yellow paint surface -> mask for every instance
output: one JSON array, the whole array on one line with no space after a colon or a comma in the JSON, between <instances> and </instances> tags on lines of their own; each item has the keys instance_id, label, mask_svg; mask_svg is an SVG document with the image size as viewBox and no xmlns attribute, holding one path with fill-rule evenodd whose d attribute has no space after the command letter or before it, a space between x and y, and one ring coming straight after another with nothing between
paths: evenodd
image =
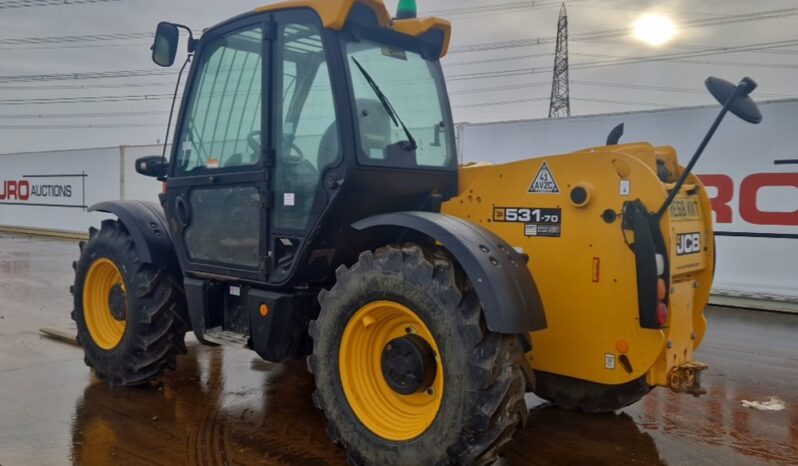
<instances>
[{"instance_id":1,"label":"yellow paint surface","mask_svg":"<svg viewBox=\"0 0 798 466\"><path fill-rule=\"evenodd\" d=\"M478 165L460 170L460 194L443 205L443 213L460 217L494 232L530 256L529 267L540 291L549 328L532 333L533 350L528 356L535 369L607 384L620 384L648 374L649 380L659 384L667 381L663 376L673 365L690 359L706 329L703 311L708 299L711 284L714 251L709 201L699 180L692 176L679 196L680 201L695 203L699 214L673 220L667 214L660 224L670 255L670 323L663 329L644 329L639 326L635 257L628 244L634 243L634 233L621 227L624 202L639 199L651 211L657 211L667 196L666 185L656 175L657 157L676 170L675 154L671 148L655 148L647 143L594 148L570 154L531 159L500 165ZM507 221L507 208L540 209L561 209L561 232L559 237L529 236L528 226L536 221ZM675 242L678 234L695 232L702 236L701 252L677 257ZM559 193L528 192L545 162ZM633 370L629 373L617 361L619 354L615 344L620 340L628 342L627 355ZM589 194L587 202L580 207L570 200L571 188L584 187ZM619 214L614 222L608 223L601 215L608 210ZM608 368L606 362L608 355L616 360L615 368ZM670 339L673 351L666 348Z\"/></svg>"},{"instance_id":2,"label":"yellow paint surface","mask_svg":"<svg viewBox=\"0 0 798 466\"><path fill-rule=\"evenodd\" d=\"M358 2L370 7L376 14L381 27L389 27L403 34L415 37L420 36L433 29L440 29L445 35L440 57L445 56L448 50L451 33L451 25L449 21L434 17L409 19L393 21L382 0L288 0L257 8L256 12L266 12L277 11L295 8L309 8L318 14L325 28L336 30L341 30L344 26L353 6Z\"/></svg>"}]
</instances>

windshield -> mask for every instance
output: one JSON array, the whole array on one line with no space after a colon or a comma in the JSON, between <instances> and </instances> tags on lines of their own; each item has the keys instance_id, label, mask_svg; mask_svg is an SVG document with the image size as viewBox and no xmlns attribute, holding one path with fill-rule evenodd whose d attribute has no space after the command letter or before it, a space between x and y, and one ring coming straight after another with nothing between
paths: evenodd
<instances>
[{"instance_id":1,"label":"windshield","mask_svg":"<svg viewBox=\"0 0 798 466\"><path fill-rule=\"evenodd\" d=\"M392 48L375 42L363 40L346 44L346 51L356 102L356 114L362 150L361 162L369 164L409 167L415 166L438 168L450 166L454 153L450 117L445 105L442 74L437 63L427 61L415 52ZM396 113L406 126L418 146L415 151L407 151L409 136L400 123L395 122L364 74L357 69L359 63L389 101Z\"/></svg>"}]
</instances>

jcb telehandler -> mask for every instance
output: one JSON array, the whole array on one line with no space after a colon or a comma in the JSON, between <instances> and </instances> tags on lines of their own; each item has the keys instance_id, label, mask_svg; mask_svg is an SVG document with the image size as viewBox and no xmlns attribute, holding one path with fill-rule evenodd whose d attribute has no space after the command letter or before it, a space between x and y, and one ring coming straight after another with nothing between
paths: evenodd
<instances>
[{"instance_id":1,"label":"jcb telehandler","mask_svg":"<svg viewBox=\"0 0 798 466\"><path fill-rule=\"evenodd\" d=\"M318 386L312 400L328 417L330 437L345 447L353 464L396 465L483 464L491 463L528 416L523 394L530 391L561 406L591 412L613 411L636 401L657 385L698 395L701 365L692 358L707 328L703 314L713 277L714 248L710 204L706 191L690 170L727 110L753 123L762 118L748 95L757 84L747 78L737 86L711 77L706 84L725 107L688 166L680 167L673 149L644 143L617 145L617 133L604 147L498 165L480 164L458 167L453 122L440 62L449 45L450 23L438 18L417 19L405 0L393 19L380 0L296 0L262 7L207 29L199 40L189 36L187 64L191 64L170 156L138 159L136 170L165 182L159 203L128 201L103 202L90 208L116 216L91 232L75 265L74 316L88 365L111 385L143 384L157 380L185 349L184 335L190 329L202 344L239 344L273 362L305 356ZM180 24L160 23L153 47L153 61L167 67L175 62Z\"/></svg>"}]
</instances>

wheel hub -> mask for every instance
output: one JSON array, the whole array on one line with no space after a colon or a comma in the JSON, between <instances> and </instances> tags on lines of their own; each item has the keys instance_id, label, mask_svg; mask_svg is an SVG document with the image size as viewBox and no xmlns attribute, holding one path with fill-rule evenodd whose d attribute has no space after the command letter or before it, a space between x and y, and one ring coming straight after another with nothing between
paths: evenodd
<instances>
[{"instance_id":1,"label":"wheel hub","mask_svg":"<svg viewBox=\"0 0 798 466\"><path fill-rule=\"evenodd\" d=\"M435 380L437 365L434 351L424 338L414 334L409 334L389 341L382 352L381 363L382 374L386 382L393 391L401 395L408 395L423 392L429 389Z\"/></svg>"},{"instance_id":2,"label":"wheel hub","mask_svg":"<svg viewBox=\"0 0 798 466\"><path fill-rule=\"evenodd\" d=\"M114 284L109 291L108 303L110 312L114 319L118 321L124 321L126 318L126 300L125 293L121 284Z\"/></svg>"}]
</instances>

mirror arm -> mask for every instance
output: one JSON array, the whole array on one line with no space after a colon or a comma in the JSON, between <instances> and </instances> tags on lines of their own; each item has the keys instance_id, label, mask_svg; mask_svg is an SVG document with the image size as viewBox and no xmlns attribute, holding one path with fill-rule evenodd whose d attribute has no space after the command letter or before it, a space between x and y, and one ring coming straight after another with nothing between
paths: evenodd
<instances>
[{"instance_id":1,"label":"mirror arm","mask_svg":"<svg viewBox=\"0 0 798 466\"><path fill-rule=\"evenodd\" d=\"M175 27L183 29L188 32L189 38L188 36L187 49L188 53L193 53L196 49L196 47L198 40L194 38L192 30L188 27L184 25L176 23L172 23Z\"/></svg>"},{"instance_id":2,"label":"mirror arm","mask_svg":"<svg viewBox=\"0 0 798 466\"><path fill-rule=\"evenodd\" d=\"M729 103L735 99L732 98L723 108L699 146L688 164L685 168L681 176L671 190L666 200L656 214L656 218L661 218L680 191L698 160L711 139L725 116L728 112Z\"/></svg>"},{"instance_id":3,"label":"mirror arm","mask_svg":"<svg viewBox=\"0 0 798 466\"><path fill-rule=\"evenodd\" d=\"M728 112L731 106L740 95L744 96L749 94L752 89L749 81L744 80L738 86L726 102L688 164L685 168L682 174L670 192L666 200L657 212L656 217L660 220L680 191L709 142L714 135L720 124Z\"/></svg>"}]
</instances>

